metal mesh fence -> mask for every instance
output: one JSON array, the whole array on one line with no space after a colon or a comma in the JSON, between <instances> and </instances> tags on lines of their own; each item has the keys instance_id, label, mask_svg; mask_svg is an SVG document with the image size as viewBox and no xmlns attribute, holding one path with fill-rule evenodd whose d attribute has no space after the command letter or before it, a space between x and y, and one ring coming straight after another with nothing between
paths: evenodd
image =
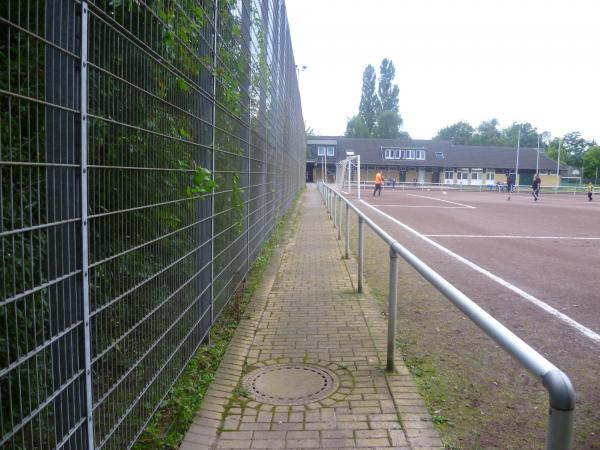
<instances>
[{"instance_id":1,"label":"metal mesh fence","mask_svg":"<svg viewBox=\"0 0 600 450\"><path fill-rule=\"evenodd\" d=\"M0 2L0 188L2 220L0 224L0 448L125 448L130 447L244 278L261 247L303 183L305 146L302 114L284 3L276 0L90 0L6 0Z\"/></svg>"}]
</instances>

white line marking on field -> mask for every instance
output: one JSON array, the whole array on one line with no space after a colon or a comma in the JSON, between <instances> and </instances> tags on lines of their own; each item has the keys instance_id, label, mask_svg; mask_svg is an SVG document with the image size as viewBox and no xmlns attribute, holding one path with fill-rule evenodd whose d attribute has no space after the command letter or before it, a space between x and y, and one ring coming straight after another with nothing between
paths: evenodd
<instances>
[{"instance_id":1,"label":"white line marking on field","mask_svg":"<svg viewBox=\"0 0 600 450\"><path fill-rule=\"evenodd\" d=\"M379 205L379 204L376 206L383 207L389 207L410 208L425 208L446 209L465 209L465 207L463 206L448 206L426 205L411 205L391 204L387 204Z\"/></svg>"},{"instance_id":2,"label":"white line marking on field","mask_svg":"<svg viewBox=\"0 0 600 450\"><path fill-rule=\"evenodd\" d=\"M554 236L532 236L510 235L471 235L449 234L427 234L422 236L431 237L442 237L465 238L488 238L511 239L525 239L560 240L600 240L600 237L576 237Z\"/></svg>"},{"instance_id":3,"label":"white line marking on field","mask_svg":"<svg viewBox=\"0 0 600 450\"><path fill-rule=\"evenodd\" d=\"M472 209L476 209L476 207L456 202L451 201L428 196L413 194L408 194L406 195L417 197L429 199L438 201L452 204L461 206L462 207Z\"/></svg>"},{"instance_id":4,"label":"white line marking on field","mask_svg":"<svg viewBox=\"0 0 600 450\"><path fill-rule=\"evenodd\" d=\"M564 314L537 298L505 280L446 248L432 240L403 223L374 207L363 200L360 201L366 205L385 217L409 231L418 237L471 268L521 296L521 297L549 313L594 341L600 344L600 335Z\"/></svg>"}]
</instances>

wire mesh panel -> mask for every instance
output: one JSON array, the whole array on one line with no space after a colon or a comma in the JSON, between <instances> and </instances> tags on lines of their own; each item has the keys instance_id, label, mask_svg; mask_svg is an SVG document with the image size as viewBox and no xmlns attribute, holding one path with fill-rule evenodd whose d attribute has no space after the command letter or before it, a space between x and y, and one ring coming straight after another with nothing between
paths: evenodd
<instances>
[{"instance_id":1,"label":"wire mesh panel","mask_svg":"<svg viewBox=\"0 0 600 450\"><path fill-rule=\"evenodd\" d=\"M161 0L142 2L123 0L9 0L0 2L0 193L2 197L0 307L0 448L130 448L222 310L240 286L261 247L303 183L305 144L303 122L284 3L273 0Z\"/></svg>"},{"instance_id":2,"label":"wire mesh panel","mask_svg":"<svg viewBox=\"0 0 600 450\"><path fill-rule=\"evenodd\" d=\"M79 177L81 145L80 88L81 5L70 1L0 1L0 188L1 192L0 343L0 448L86 448L84 350L80 224L81 208Z\"/></svg>"},{"instance_id":3,"label":"wire mesh panel","mask_svg":"<svg viewBox=\"0 0 600 450\"><path fill-rule=\"evenodd\" d=\"M202 168L212 168L212 85L209 65L212 51L213 10L191 2L157 2L145 4L96 0L91 6L89 59L89 157L90 287L95 438L97 448L121 449L128 446L153 412L210 328L211 218L211 199L199 189Z\"/></svg>"}]
</instances>

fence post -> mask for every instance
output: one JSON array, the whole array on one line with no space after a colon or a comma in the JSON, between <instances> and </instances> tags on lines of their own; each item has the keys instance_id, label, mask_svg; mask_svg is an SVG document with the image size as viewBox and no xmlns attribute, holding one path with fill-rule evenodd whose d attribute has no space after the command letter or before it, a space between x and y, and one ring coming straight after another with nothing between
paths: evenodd
<instances>
[{"instance_id":1,"label":"fence post","mask_svg":"<svg viewBox=\"0 0 600 450\"><path fill-rule=\"evenodd\" d=\"M346 207L345 210L346 214L345 221L345 259L349 259L349 251L350 231L350 223L349 219L350 215L350 209L348 203L346 203Z\"/></svg>"},{"instance_id":2,"label":"fence post","mask_svg":"<svg viewBox=\"0 0 600 450\"><path fill-rule=\"evenodd\" d=\"M398 257L393 248L394 241L390 247L389 291L388 296L388 326L387 349L387 365L386 370L392 373L395 369L395 360L394 362L395 350L396 318L397 306Z\"/></svg>"},{"instance_id":3,"label":"fence post","mask_svg":"<svg viewBox=\"0 0 600 450\"><path fill-rule=\"evenodd\" d=\"M90 304L89 293L89 258L88 235L88 131L88 46L88 3L84 0L81 5L81 31L80 76L81 152L80 182L81 196L81 232L82 282L83 324L85 383L86 413L87 445L89 449L95 448L94 439L93 408L92 381L91 352Z\"/></svg>"},{"instance_id":4,"label":"fence post","mask_svg":"<svg viewBox=\"0 0 600 450\"><path fill-rule=\"evenodd\" d=\"M363 289L363 272L364 250L364 219L359 216L358 221L358 293L362 293Z\"/></svg>"}]
</instances>

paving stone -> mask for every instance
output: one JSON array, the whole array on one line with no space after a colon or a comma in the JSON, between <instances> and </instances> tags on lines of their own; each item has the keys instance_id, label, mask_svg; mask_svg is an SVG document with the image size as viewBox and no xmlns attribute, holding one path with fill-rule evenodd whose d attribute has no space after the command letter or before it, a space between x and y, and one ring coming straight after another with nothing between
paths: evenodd
<instances>
[{"instance_id":1,"label":"paving stone","mask_svg":"<svg viewBox=\"0 0 600 450\"><path fill-rule=\"evenodd\" d=\"M223 431L220 435L220 439L231 440L248 440L252 438L253 432L251 431Z\"/></svg>"},{"instance_id":2,"label":"paving stone","mask_svg":"<svg viewBox=\"0 0 600 450\"><path fill-rule=\"evenodd\" d=\"M321 437L324 439L349 439L354 438L354 431L352 430L328 430L324 431L321 431Z\"/></svg>"},{"instance_id":3,"label":"paving stone","mask_svg":"<svg viewBox=\"0 0 600 450\"><path fill-rule=\"evenodd\" d=\"M377 439L356 439L356 443L358 446L371 447L382 447L389 446L389 442L387 438L379 438Z\"/></svg>"},{"instance_id":4,"label":"paving stone","mask_svg":"<svg viewBox=\"0 0 600 450\"><path fill-rule=\"evenodd\" d=\"M180 445L179 449L182 450L211 450L213 446L200 444L185 441Z\"/></svg>"},{"instance_id":5,"label":"paving stone","mask_svg":"<svg viewBox=\"0 0 600 450\"><path fill-rule=\"evenodd\" d=\"M285 440L273 440L275 439L261 440L253 439L250 448L273 449L281 449L285 448Z\"/></svg>"},{"instance_id":6,"label":"paving stone","mask_svg":"<svg viewBox=\"0 0 600 450\"><path fill-rule=\"evenodd\" d=\"M287 439L286 442L286 448L302 448L300 449L309 448L321 448L320 441L319 439Z\"/></svg>"},{"instance_id":7,"label":"paving stone","mask_svg":"<svg viewBox=\"0 0 600 450\"><path fill-rule=\"evenodd\" d=\"M330 448L349 447L354 448L355 443L354 439L323 439L322 438L321 443L322 448Z\"/></svg>"}]
</instances>

